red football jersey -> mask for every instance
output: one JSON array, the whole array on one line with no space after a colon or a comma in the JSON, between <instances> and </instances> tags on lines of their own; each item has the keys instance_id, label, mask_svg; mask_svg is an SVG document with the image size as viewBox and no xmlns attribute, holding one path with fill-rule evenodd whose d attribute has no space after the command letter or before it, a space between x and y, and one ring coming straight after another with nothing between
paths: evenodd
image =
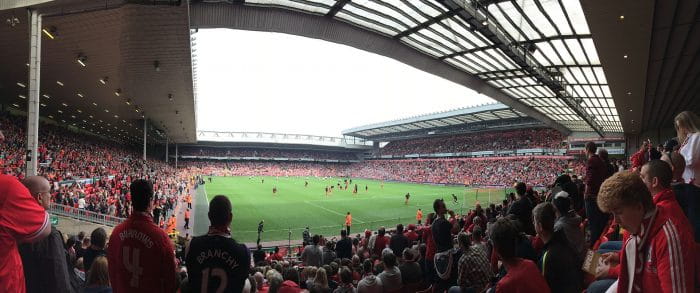
<instances>
[{"instance_id":1,"label":"red football jersey","mask_svg":"<svg viewBox=\"0 0 700 293\"><path fill-rule=\"evenodd\" d=\"M31 242L41 235L44 230L51 229L48 213L38 203L29 192L15 177L7 175L0 175L0 292L25 292L25 282L22 263L17 246L18 241Z\"/></svg>"},{"instance_id":2,"label":"red football jersey","mask_svg":"<svg viewBox=\"0 0 700 293\"><path fill-rule=\"evenodd\" d=\"M175 292L177 288L175 259L173 245L165 232L154 224L151 216L141 212L135 212L124 222L116 227L110 236L108 250L109 274L113 292Z\"/></svg>"}]
</instances>

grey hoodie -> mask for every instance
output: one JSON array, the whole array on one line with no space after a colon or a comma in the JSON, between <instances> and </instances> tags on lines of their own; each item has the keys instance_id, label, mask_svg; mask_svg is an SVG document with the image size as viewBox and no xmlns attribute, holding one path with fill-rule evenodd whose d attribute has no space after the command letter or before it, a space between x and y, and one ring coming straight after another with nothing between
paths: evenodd
<instances>
[{"instance_id":1,"label":"grey hoodie","mask_svg":"<svg viewBox=\"0 0 700 293\"><path fill-rule=\"evenodd\" d=\"M396 266L390 268L385 268L382 273L379 274L378 277L381 281L386 291L392 291L400 289L402 286L402 282L401 273L400 269Z\"/></svg>"},{"instance_id":2,"label":"grey hoodie","mask_svg":"<svg viewBox=\"0 0 700 293\"><path fill-rule=\"evenodd\" d=\"M584 259L587 249L585 245L585 241L583 233L580 229L580 225L582 220L580 216L574 213L567 213L569 214L560 217L556 219L554 226L554 231L556 232L560 230L564 231L570 247L577 253L577 258L581 261Z\"/></svg>"},{"instance_id":3,"label":"grey hoodie","mask_svg":"<svg viewBox=\"0 0 700 293\"><path fill-rule=\"evenodd\" d=\"M357 289L357 293L382 293L383 291L382 281L374 275L366 275L358 284Z\"/></svg>"}]
</instances>

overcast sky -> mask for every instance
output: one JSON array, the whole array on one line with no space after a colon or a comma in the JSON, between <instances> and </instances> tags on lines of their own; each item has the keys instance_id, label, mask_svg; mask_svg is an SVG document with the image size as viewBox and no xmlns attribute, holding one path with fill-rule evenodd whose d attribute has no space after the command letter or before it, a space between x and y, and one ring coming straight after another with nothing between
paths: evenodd
<instances>
[{"instance_id":1,"label":"overcast sky","mask_svg":"<svg viewBox=\"0 0 700 293\"><path fill-rule=\"evenodd\" d=\"M340 136L342 130L363 125L475 105L494 102L493 100L472 90L386 57L338 44L315 39L283 34L223 29L201 29L196 33L197 75L197 130L240 131L255 131Z\"/></svg>"}]
</instances>

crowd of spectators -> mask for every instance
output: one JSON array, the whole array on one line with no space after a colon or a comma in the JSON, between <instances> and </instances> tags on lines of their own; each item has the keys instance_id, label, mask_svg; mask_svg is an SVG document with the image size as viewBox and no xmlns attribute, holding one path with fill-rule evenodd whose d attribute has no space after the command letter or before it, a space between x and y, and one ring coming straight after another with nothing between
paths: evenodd
<instances>
[{"instance_id":1,"label":"crowd of spectators","mask_svg":"<svg viewBox=\"0 0 700 293\"><path fill-rule=\"evenodd\" d=\"M242 161L217 162L183 161L183 166L194 167L203 174L219 176L290 176L345 177L374 179L378 180L446 184L461 184L483 186L498 186L509 185L515 181L522 181L534 186L545 186L552 183L557 176L564 173L582 174L585 167L582 162L565 157L514 157L443 159L369 160L360 163L344 164L337 164L302 162Z\"/></svg>"},{"instance_id":2,"label":"crowd of spectators","mask_svg":"<svg viewBox=\"0 0 700 293\"><path fill-rule=\"evenodd\" d=\"M185 248L176 248L154 221L151 213L158 204L159 187L167 193L168 184L159 180L168 176L193 181L187 172L206 166L197 162L172 176L153 166L126 176L126 200L131 203L130 217L109 235L99 227L89 235L64 236L50 224L46 209L56 197L52 192L55 184L42 175L19 179L12 175L0 175L0 291L7 292L204 292L486 292L583 292L592 292L698 292L698 241L700 184L695 178L700 150L700 118L691 113L680 113L675 122L681 144L668 143L660 151L660 157L649 156L635 162L632 169L620 171L611 164L605 151L590 143L586 145L587 160L584 181L563 175L557 176L552 191L539 193L518 178L520 171L516 170L500 184L514 184L515 191L502 202L483 208L477 205L464 216L449 210L442 199L436 198L424 224L401 223L391 230L381 227L352 236L340 229L341 239L334 241L315 234L298 256L285 258L279 250L269 256L260 246L253 252L236 241L232 232L234 208L226 196L217 195L209 203L209 228L206 234L185 240ZM585 238L584 218L590 221L595 216L606 222L599 237ZM550 157L531 157L528 169ZM602 254L600 263L590 260L595 250ZM471 160L413 160L417 162L447 162ZM0 132L0 146L9 137ZM650 153L650 144L645 144L640 151ZM238 166L225 164L226 169L239 170ZM62 157L50 156L51 162ZM112 190L107 182L103 188Z\"/></svg>"},{"instance_id":3,"label":"crowd of spectators","mask_svg":"<svg viewBox=\"0 0 700 293\"><path fill-rule=\"evenodd\" d=\"M51 198L54 203L66 206L116 217L125 218L129 216L131 204L128 188L131 181L137 178L146 178L154 181L154 186L157 198L164 211L163 215L172 210L175 204L177 196L187 192L190 175L179 171L160 160L150 159L144 163L138 150L97 137L42 122L40 126L37 158L38 166L38 174L48 179L51 185ZM24 175L26 135L24 131L26 120L20 117L0 113L0 123L3 127L4 143L0 144L0 173L15 176L22 180Z\"/></svg>"},{"instance_id":4,"label":"crowd of spectators","mask_svg":"<svg viewBox=\"0 0 700 293\"><path fill-rule=\"evenodd\" d=\"M557 149L562 148L562 143L565 139L561 133L553 129L543 128L536 128L534 129L522 129L518 130L485 132L432 137L415 139L394 141L389 143L380 150L380 155L397 155L420 154L443 153L468 152L499 150L507 150L541 148L546 148Z\"/></svg>"},{"instance_id":5,"label":"crowd of spectators","mask_svg":"<svg viewBox=\"0 0 700 293\"><path fill-rule=\"evenodd\" d=\"M179 149L179 155L189 156L212 157L248 157L271 158L294 158L313 159L336 160L358 160L356 153L341 151L304 150L261 148L234 148L212 147L188 147L186 146Z\"/></svg>"}]
</instances>

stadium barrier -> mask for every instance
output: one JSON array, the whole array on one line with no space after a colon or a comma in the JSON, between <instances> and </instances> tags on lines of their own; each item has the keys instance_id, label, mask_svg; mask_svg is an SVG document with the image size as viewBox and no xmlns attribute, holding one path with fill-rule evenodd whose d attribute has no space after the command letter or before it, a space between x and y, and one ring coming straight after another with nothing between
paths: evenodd
<instances>
[{"instance_id":1,"label":"stadium barrier","mask_svg":"<svg viewBox=\"0 0 700 293\"><path fill-rule=\"evenodd\" d=\"M127 219L118 217L106 215L95 212L90 211L83 209L76 208L69 206L51 203L49 209L49 213L56 215L63 216L76 219L78 220L90 222L107 226L114 227L121 223Z\"/></svg>"}]
</instances>

